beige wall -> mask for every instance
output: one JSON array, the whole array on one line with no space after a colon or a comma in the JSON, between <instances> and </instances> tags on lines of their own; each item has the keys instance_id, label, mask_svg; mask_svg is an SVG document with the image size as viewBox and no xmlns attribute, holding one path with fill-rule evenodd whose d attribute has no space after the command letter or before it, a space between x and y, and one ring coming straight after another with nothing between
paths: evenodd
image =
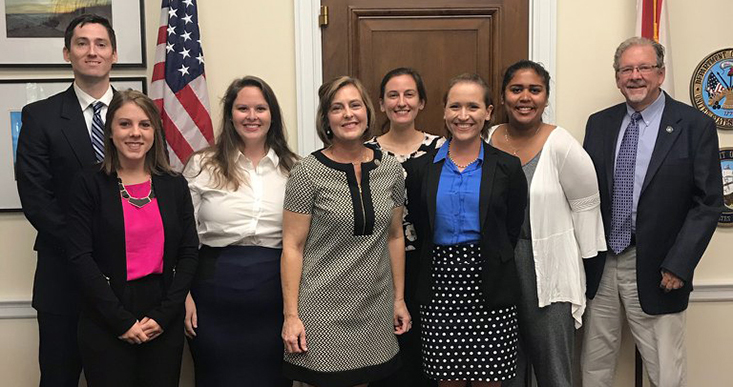
<instances>
[{"instance_id":1,"label":"beige wall","mask_svg":"<svg viewBox=\"0 0 733 387\"><path fill-rule=\"evenodd\" d=\"M623 101L623 97L615 86L612 64L615 48L620 42L634 34L636 0L603 1L599 0L558 0L558 22L557 69L555 86L557 102L557 123L571 131L581 141L587 117L594 112ZM730 0L702 0L698 1L668 1L670 22L670 45L672 49L666 63L673 65L675 98L689 103L690 79L695 68L706 55L723 48L730 48L733 42L723 28L709 23L710 12L719 12L730 7ZM689 386L729 386L732 379L733 354L729 350L733 337L730 323L733 319L733 302L693 303L689 309L687 323ZM733 229L718 228L708 249L696 271L695 284L733 284L733 264L728 243L733 240ZM617 371L617 386L633 386L633 343L627 339L622 344L623 357ZM720 146L733 146L733 133L719 132Z\"/></svg>"},{"instance_id":2,"label":"beige wall","mask_svg":"<svg viewBox=\"0 0 733 387\"><path fill-rule=\"evenodd\" d=\"M296 149L296 115L293 4L292 0L255 1L251 0L199 0L199 14L210 100L215 128L221 116L219 102L232 78L255 74L267 81L278 96L289 131L288 137L292 148ZM20 213L0 213L0 301L30 300L36 255L32 250L35 231ZM20 387L38 385L37 356L37 325L34 319L0 320L0 385ZM148 71L141 69L114 70L113 76L145 75L150 79L155 52L155 43L160 14L160 0L145 0L145 9ZM71 77L70 71L58 70L0 70L0 79L20 78ZM193 386L189 358L184 361L184 374L182 386Z\"/></svg>"},{"instance_id":3,"label":"beige wall","mask_svg":"<svg viewBox=\"0 0 733 387\"><path fill-rule=\"evenodd\" d=\"M296 149L296 109L293 7L292 0L255 1L251 0L199 0L202 35L210 97L216 127L219 117L219 100L232 78L250 74L260 76L273 86L283 108L292 148ZM581 139L587 115L623 100L615 86L611 66L613 52L617 44L634 32L635 0L558 0L557 73L554 86L557 122ZM733 301L717 303L693 303L688 314L688 333L690 386L721 386L732 379L733 356L727 349L733 341L730 324L733 319ZM694 2L670 1L673 52L668 61L674 65L676 98L689 102L689 79L694 67L708 53L730 45L730 39L723 27L713 27L708 23L710 10L725 10L730 0L702 0ZM0 213L0 300L30 300L35 255L31 246L36 233L21 214ZM37 339L35 320L30 319L0 320L0 385L25 386L37 385L36 353ZM733 230L718 230L697 272L697 282L733 284L733 261L726 252ZM154 57L154 44L160 12L158 0L145 0L149 70ZM624 358L619 366L617 386L633 386L631 344L627 339L624 343ZM0 70L0 78L55 77L69 76L69 72L54 70ZM150 75L150 71L134 70L115 71L114 75ZM733 133L721 135L721 145L733 146ZM184 385L191 385L190 363L185 363Z\"/></svg>"}]
</instances>

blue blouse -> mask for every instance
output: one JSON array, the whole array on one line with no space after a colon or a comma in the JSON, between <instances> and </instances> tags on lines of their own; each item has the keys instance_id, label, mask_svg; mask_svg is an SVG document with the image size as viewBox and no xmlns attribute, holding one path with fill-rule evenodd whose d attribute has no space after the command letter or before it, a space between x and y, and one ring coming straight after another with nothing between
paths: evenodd
<instances>
[{"instance_id":1,"label":"blue blouse","mask_svg":"<svg viewBox=\"0 0 733 387\"><path fill-rule=\"evenodd\" d=\"M461 173L448 156L450 141L446 141L438 151L432 162L437 163L445 159L441 173L436 198L436 204L435 225L433 242L438 245L453 245L480 241L481 235L480 228L479 201L484 150L481 145L477 161L471 164Z\"/></svg>"}]
</instances>

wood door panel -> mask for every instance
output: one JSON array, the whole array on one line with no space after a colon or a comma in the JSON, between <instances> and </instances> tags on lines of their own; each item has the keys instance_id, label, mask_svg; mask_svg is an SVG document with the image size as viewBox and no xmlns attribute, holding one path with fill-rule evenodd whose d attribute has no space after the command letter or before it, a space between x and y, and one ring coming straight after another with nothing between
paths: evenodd
<instances>
[{"instance_id":1,"label":"wood door panel","mask_svg":"<svg viewBox=\"0 0 733 387\"><path fill-rule=\"evenodd\" d=\"M322 4L329 7L329 26L322 28L324 81L345 74L361 78L376 105L379 100L379 83L386 72L396 67L413 67L421 73L426 84L428 100L425 110L418 116L417 128L437 134L444 134L442 99L449 79L463 72L476 72L486 80L492 89L496 107L500 95L498 90L502 71L510 64L528 56L528 29L529 11L528 0L322 0ZM387 120L384 114L378 114L379 126ZM503 121L503 109L494 109L499 113L498 120Z\"/></svg>"},{"instance_id":2,"label":"wood door panel","mask_svg":"<svg viewBox=\"0 0 733 387\"><path fill-rule=\"evenodd\" d=\"M367 86L371 96L379 97L379 84L384 74L393 68L405 66L414 68L420 72L426 83L433 86L428 88L428 102L424 111L418 116L417 128L436 134L444 135L442 120L442 100L447 84L446 80L458 74L466 72L476 72L486 78L490 77L493 66L491 53L495 50L495 35L492 31L493 23L490 15L469 17L456 15L452 18L433 18L417 19L410 17L378 16L360 19L358 26L358 33L353 38L357 41L351 46L359 49L352 51L353 74L362 80ZM378 115L379 129L386 121L386 116ZM399 50L383 50L384 47L399 47ZM425 45L430 45L430 49L426 50Z\"/></svg>"}]
</instances>

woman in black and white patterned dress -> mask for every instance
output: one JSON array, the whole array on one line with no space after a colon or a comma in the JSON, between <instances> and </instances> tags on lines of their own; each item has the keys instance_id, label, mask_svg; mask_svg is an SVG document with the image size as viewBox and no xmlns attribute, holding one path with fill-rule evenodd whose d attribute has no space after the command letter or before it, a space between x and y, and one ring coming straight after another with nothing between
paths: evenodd
<instances>
[{"instance_id":1,"label":"woman in black and white patterned dress","mask_svg":"<svg viewBox=\"0 0 733 387\"><path fill-rule=\"evenodd\" d=\"M443 144L446 138L417 130L416 125L417 114L424 108L427 99L427 95L424 83L419 73L415 69L401 67L389 71L383 78L380 85L380 108L387 118L388 131L381 136L372 138L367 144L374 145L386 153L393 156L402 164L411 159L421 157ZM418 269L417 238L413 225L409 220L406 205L403 217L403 226L405 245L405 299L408 310L413 319L413 329L398 337L402 366L399 371L384 380L372 383L371 387L392 387L431 386L435 384L425 378L422 371L419 313L419 307L414 301L414 295Z\"/></svg>"},{"instance_id":2,"label":"woman in black and white patterned dress","mask_svg":"<svg viewBox=\"0 0 733 387\"><path fill-rule=\"evenodd\" d=\"M489 88L481 78L474 74L463 74L452 80L445 98L444 119L449 132L449 140L429 155L406 163L409 204L420 242L420 268L416 293L422 321L422 343L424 372L429 378L438 380L441 387L466 386L470 380L472 387L495 387L515 375L518 335L515 303L520 295L514 259L514 250L523 220L526 203L527 185L519 160L484 143L481 138L487 131L493 108Z\"/></svg>"},{"instance_id":3,"label":"woman in black and white patterned dress","mask_svg":"<svg viewBox=\"0 0 733 387\"><path fill-rule=\"evenodd\" d=\"M285 377L320 387L366 386L369 382L385 378L399 367L398 344L395 336L408 331L411 323L404 299L404 245L402 227L402 212L404 192L403 170L397 160L375 148L362 144L369 137L369 124L374 122L374 112L367 94L359 81L349 77L340 77L323 85L319 90L320 103L317 126L319 137L328 147L314 152L300 161L292 170L286 188L283 221L282 281L285 319L282 331L286 351L284 369Z\"/></svg>"}]
</instances>

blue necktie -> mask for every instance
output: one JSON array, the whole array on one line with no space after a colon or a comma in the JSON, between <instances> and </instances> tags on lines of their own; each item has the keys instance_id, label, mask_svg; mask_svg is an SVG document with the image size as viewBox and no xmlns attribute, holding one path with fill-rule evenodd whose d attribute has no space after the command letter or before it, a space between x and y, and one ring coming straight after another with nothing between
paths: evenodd
<instances>
[{"instance_id":1,"label":"blue necktie","mask_svg":"<svg viewBox=\"0 0 733 387\"><path fill-rule=\"evenodd\" d=\"M636 112L631 116L631 120L625 131L618 154L614 173L611 228L609 240L609 245L616 254L620 254L629 245L631 241L633 194L637 148L639 137L639 121L641 117L640 113Z\"/></svg>"},{"instance_id":2,"label":"blue necktie","mask_svg":"<svg viewBox=\"0 0 733 387\"><path fill-rule=\"evenodd\" d=\"M104 158L104 124L101 118L101 110L104 105L102 102L96 102L92 104L93 111L93 115L91 129L91 140L97 162L101 162Z\"/></svg>"}]
</instances>

